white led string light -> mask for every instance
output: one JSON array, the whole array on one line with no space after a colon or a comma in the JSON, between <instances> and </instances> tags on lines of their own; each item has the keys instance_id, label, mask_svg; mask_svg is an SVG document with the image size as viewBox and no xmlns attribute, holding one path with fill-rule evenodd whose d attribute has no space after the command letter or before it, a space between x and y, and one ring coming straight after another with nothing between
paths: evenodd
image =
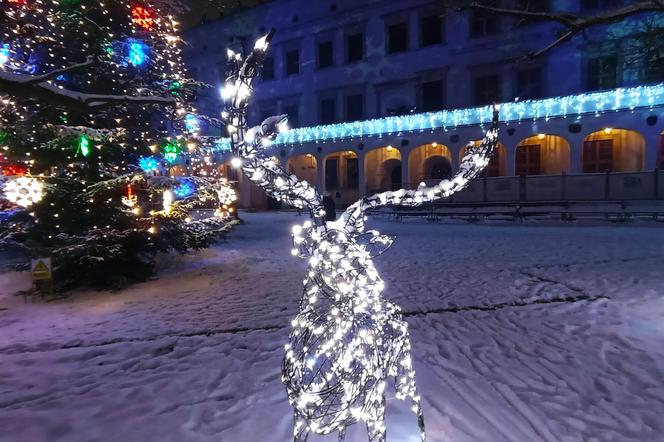
<instances>
[{"instance_id":1,"label":"white led string light","mask_svg":"<svg viewBox=\"0 0 664 442\"><path fill-rule=\"evenodd\" d=\"M386 441L385 396L388 378L394 379L398 399L412 399L412 408L417 417L421 440L425 441L424 420L411 357L408 324L403 320L399 307L381 297L384 286L372 260L389 247L393 240L377 231L364 232L365 210L388 205L415 206L447 197L464 188L489 162L498 142L498 111L493 109L490 127L482 143L476 147L470 144L457 175L432 187L421 186L418 190L387 192L364 198L354 204L335 222L326 222L321 197L314 187L287 172L263 152L283 131L287 116L270 117L257 127L249 129L246 118L252 83L260 68L273 32L258 41L246 60L232 51L228 52L230 66L224 91L228 106L222 117L226 122L235 163L250 180L276 199L292 206L309 209L313 220L293 227L293 254L309 261L299 313L293 320L282 368L282 379L294 410L294 441L305 442L309 433L322 434L338 432L340 442L344 439L347 427L359 421L366 423L370 441Z\"/></svg>"}]
</instances>

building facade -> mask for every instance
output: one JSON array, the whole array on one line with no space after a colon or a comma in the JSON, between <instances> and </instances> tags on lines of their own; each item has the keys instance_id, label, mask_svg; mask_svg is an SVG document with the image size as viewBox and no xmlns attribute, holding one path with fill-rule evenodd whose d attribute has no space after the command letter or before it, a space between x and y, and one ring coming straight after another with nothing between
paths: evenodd
<instances>
[{"instance_id":1,"label":"building facade","mask_svg":"<svg viewBox=\"0 0 664 442\"><path fill-rule=\"evenodd\" d=\"M599 28L591 36L580 37L528 62L525 55L542 48L555 39L557 24L520 21L511 17L483 13L446 11L444 2L427 0L344 0L330 1L276 0L191 29L185 37L190 46L185 55L194 77L215 86L199 99L201 113L217 116L222 104L217 89L223 85L227 47L249 50L257 37L273 27L278 31L252 99L250 118L255 124L270 115L287 114L293 131L279 138L273 148L273 156L289 171L330 193L344 206L369 193L403 187L415 188L420 182L448 177L456 171L467 144L482 138L490 103L506 103L501 110L501 145L487 171L481 197L472 187L460 199L505 200L524 198L664 198L657 169L664 166L664 74L658 48L649 53L646 23L657 23L659 16L634 17L625 23ZM531 10L565 10L588 15L618 1L528 1ZM227 164L221 166L228 176L239 180L243 207L268 207L265 195L241 179ZM503 0L504 6L520 6L522 0Z\"/></svg>"}]
</instances>

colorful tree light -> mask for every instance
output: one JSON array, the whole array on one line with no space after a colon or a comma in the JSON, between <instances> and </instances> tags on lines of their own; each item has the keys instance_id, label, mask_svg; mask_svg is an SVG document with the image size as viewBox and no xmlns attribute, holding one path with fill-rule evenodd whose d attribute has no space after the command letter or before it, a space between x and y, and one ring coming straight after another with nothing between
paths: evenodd
<instances>
[{"instance_id":1,"label":"colorful tree light","mask_svg":"<svg viewBox=\"0 0 664 442\"><path fill-rule=\"evenodd\" d=\"M36 178L22 176L18 178L9 180L4 187L4 192L7 199L12 202L22 207L26 208L41 200L43 196L43 183Z\"/></svg>"},{"instance_id":2,"label":"colorful tree light","mask_svg":"<svg viewBox=\"0 0 664 442\"><path fill-rule=\"evenodd\" d=\"M149 49L147 45L142 41L133 39L129 39L127 43L128 43L128 63L136 67L144 65L148 59L148 55Z\"/></svg>"},{"instance_id":3,"label":"colorful tree light","mask_svg":"<svg viewBox=\"0 0 664 442\"><path fill-rule=\"evenodd\" d=\"M84 157L88 157L90 153L90 141L88 137L84 134L83 134L79 137L78 142L77 154L78 153L79 153Z\"/></svg>"},{"instance_id":4,"label":"colorful tree light","mask_svg":"<svg viewBox=\"0 0 664 442\"><path fill-rule=\"evenodd\" d=\"M147 8L140 6L134 6L131 11L132 21L135 25L141 27L146 30L151 30L155 23L155 16L153 11Z\"/></svg>"},{"instance_id":5,"label":"colorful tree light","mask_svg":"<svg viewBox=\"0 0 664 442\"><path fill-rule=\"evenodd\" d=\"M184 121L185 127L188 132L198 132L200 129L200 123L197 116L193 114L187 114L185 117Z\"/></svg>"},{"instance_id":6,"label":"colorful tree light","mask_svg":"<svg viewBox=\"0 0 664 442\"><path fill-rule=\"evenodd\" d=\"M8 43L4 43L0 48L0 66L5 65L3 64L9 63L8 62L10 58L10 50L9 45Z\"/></svg>"},{"instance_id":7,"label":"colorful tree light","mask_svg":"<svg viewBox=\"0 0 664 442\"><path fill-rule=\"evenodd\" d=\"M182 151L182 147L181 143L176 140L171 140L162 145L162 153L163 157L167 162L172 163L177 160L178 157Z\"/></svg>"},{"instance_id":8,"label":"colorful tree light","mask_svg":"<svg viewBox=\"0 0 664 442\"><path fill-rule=\"evenodd\" d=\"M144 171L147 172L157 171L160 165L158 160L155 157L150 156L146 157L141 157L138 162L139 167Z\"/></svg>"},{"instance_id":9,"label":"colorful tree light","mask_svg":"<svg viewBox=\"0 0 664 442\"><path fill-rule=\"evenodd\" d=\"M191 181L187 180L180 180L178 184L173 188L174 195L178 198L185 198L193 194L196 190L195 186Z\"/></svg>"}]
</instances>

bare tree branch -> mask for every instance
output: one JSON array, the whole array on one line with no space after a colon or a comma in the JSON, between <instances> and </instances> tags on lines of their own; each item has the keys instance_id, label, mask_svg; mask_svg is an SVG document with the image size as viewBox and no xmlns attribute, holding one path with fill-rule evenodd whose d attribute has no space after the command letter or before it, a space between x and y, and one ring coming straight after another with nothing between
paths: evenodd
<instances>
[{"instance_id":1,"label":"bare tree branch","mask_svg":"<svg viewBox=\"0 0 664 442\"><path fill-rule=\"evenodd\" d=\"M532 58L537 57L571 39L585 30L598 25L615 23L638 14L653 12L664 12L664 0L643 0L621 7L604 11L594 15L582 16L564 12L540 12L509 8L504 8L485 5L477 1L473 1L466 5L459 6L456 10L477 10L489 12L499 15L511 16L526 19L536 19L542 21L557 22L565 26L555 41L543 48L528 55Z\"/></svg>"},{"instance_id":2,"label":"bare tree branch","mask_svg":"<svg viewBox=\"0 0 664 442\"><path fill-rule=\"evenodd\" d=\"M95 63L93 57L88 57L85 62L70 65L63 68L54 70L44 74L38 75L30 75L31 79L27 80L30 83L38 83L42 82L47 81L65 73L85 67L89 66Z\"/></svg>"}]
</instances>

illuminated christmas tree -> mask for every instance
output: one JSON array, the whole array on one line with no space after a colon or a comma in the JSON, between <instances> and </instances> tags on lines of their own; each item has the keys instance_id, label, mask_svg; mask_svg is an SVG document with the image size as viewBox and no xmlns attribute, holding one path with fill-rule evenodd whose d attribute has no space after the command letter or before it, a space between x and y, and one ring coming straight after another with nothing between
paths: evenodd
<instances>
[{"instance_id":1,"label":"illuminated christmas tree","mask_svg":"<svg viewBox=\"0 0 664 442\"><path fill-rule=\"evenodd\" d=\"M5 216L0 219L0 246L20 251L28 257L52 256L56 287L63 288L88 282L105 287L118 286L130 281L145 279L153 273L157 252L182 251L205 246L228 229L228 188L213 170L200 161L205 155L188 155L192 152L200 153L199 118L190 101L200 84L187 78L183 65L175 15L180 12L177 2L141 2L75 0L13 0L0 3L0 175L0 197ZM174 167L191 178L170 178L168 171ZM218 215L206 216L195 211L203 207Z\"/></svg>"}]
</instances>

